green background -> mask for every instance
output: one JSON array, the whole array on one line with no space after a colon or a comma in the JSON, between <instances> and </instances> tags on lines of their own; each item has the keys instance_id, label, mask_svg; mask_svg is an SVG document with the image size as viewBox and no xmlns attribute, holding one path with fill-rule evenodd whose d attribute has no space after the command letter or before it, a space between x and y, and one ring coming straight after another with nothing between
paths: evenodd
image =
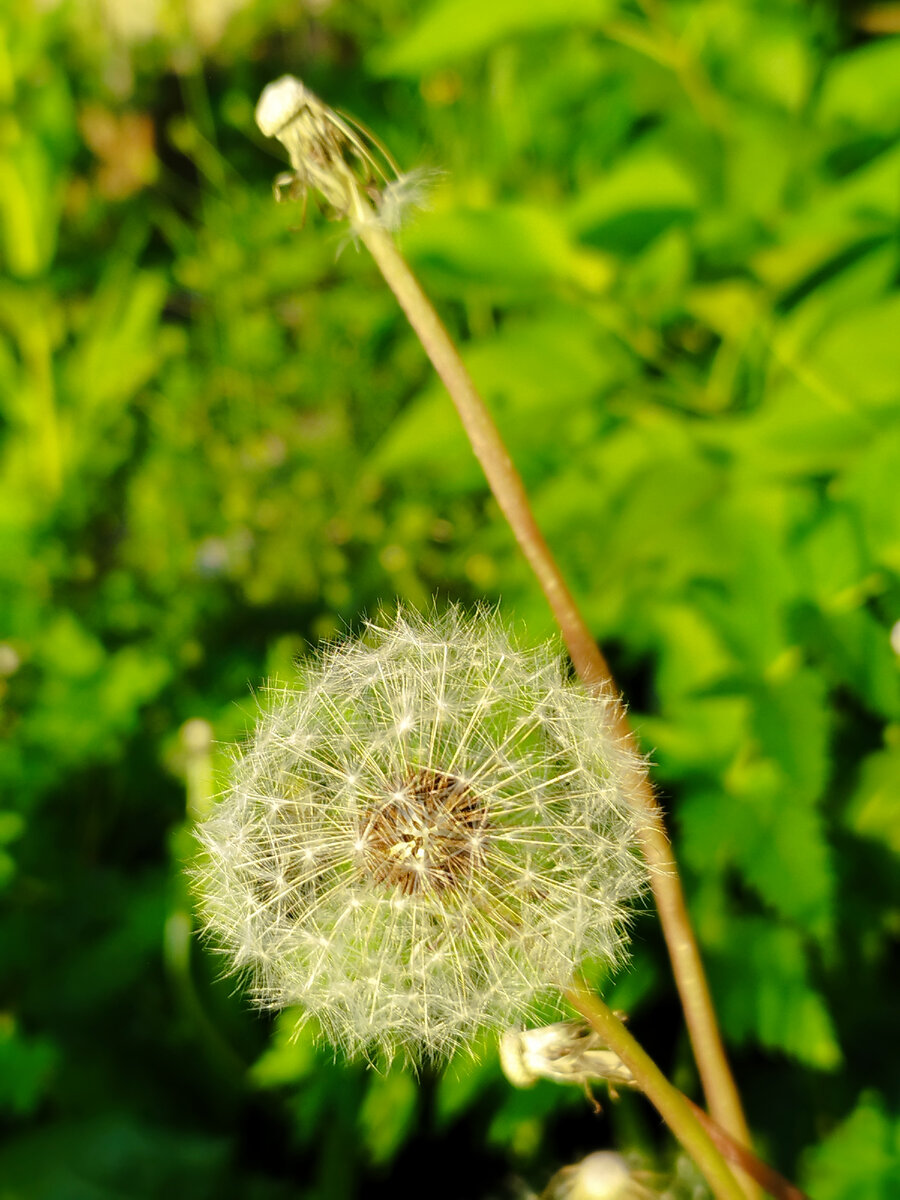
<instances>
[{"instance_id":1,"label":"green background","mask_svg":"<svg viewBox=\"0 0 900 1200\"><path fill-rule=\"evenodd\" d=\"M216 770L253 717L252 689L315 643L395 601L491 599L530 641L551 633L549 617L421 352L369 259L315 211L273 205L270 182L285 160L255 129L252 110L262 86L286 70L375 129L403 165L442 169L431 203L400 240L454 334L520 465L542 526L617 674L661 790L731 1056L760 1151L820 1200L887 1200L900 1194L896 944L900 930L900 670L890 631L900 617L900 38L876 32L864 9L777 0L630 4L607 0L403 0L8 4L0 39L0 828L0 1199L56 1200L169 1197L523 1196L590 1149L614 1145L664 1174L676 1152L647 1104L630 1094L596 1120L576 1088L511 1089L491 1052L418 1081L398 1067L383 1077L289 1037L294 1021L253 1014L213 954L195 942L183 866L192 853L189 819L208 802L208 738ZM632 962L609 995L678 1086L699 1095L657 923L649 909L635 919Z\"/></svg>"}]
</instances>

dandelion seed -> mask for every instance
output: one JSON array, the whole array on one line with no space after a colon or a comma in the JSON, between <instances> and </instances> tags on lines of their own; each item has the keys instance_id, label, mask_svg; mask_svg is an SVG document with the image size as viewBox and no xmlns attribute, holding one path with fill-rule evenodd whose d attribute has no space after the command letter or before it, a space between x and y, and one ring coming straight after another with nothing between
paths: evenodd
<instances>
[{"instance_id":1,"label":"dandelion seed","mask_svg":"<svg viewBox=\"0 0 900 1200\"><path fill-rule=\"evenodd\" d=\"M587 955L616 964L623 959L626 903L641 890L647 873L635 849L641 815L627 787L637 765L615 732L615 701L594 697L566 679L563 665L553 650L522 651L492 614L469 617L453 609L431 620L406 613L384 626L370 624L362 638L333 645L308 667L296 688L270 689L254 736L237 754L230 787L199 831L204 851L196 882L206 928L235 968L247 971L256 1002L271 1009L295 1005L316 1018L328 1039L350 1053L405 1053L414 1060L445 1057L484 1027L500 1030L526 1022L551 989L562 989Z\"/></svg>"},{"instance_id":2,"label":"dandelion seed","mask_svg":"<svg viewBox=\"0 0 900 1200\"><path fill-rule=\"evenodd\" d=\"M444 174L439 170L424 168L417 168L388 182L381 191L376 203L377 223L390 232L397 232L405 225L411 213L429 207L431 190Z\"/></svg>"}]
</instances>

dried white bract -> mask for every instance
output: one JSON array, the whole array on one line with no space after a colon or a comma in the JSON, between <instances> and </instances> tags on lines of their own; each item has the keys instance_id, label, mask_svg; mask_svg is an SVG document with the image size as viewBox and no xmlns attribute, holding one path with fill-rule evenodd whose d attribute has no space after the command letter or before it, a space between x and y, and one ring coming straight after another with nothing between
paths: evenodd
<instances>
[{"instance_id":1,"label":"dried white bract","mask_svg":"<svg viewBox=\"0 0 900 1200\"><path fill-rule=\"evenodd\" d=\"M500 1038L500 1061L505 1075L516 1087L529 1088L542 1077L560 1083L574 1083L588 1087L592 1081L604 1080L612 1085L635 1086L635 1081L631 1071L585 1022L573 1020L558 1022L538 1028L506 1031Z\"/></svg>"},{"instance_id":2,"label":"dried white bract","mask_svg":"<svg viewBox=\"0 0 900 1200\"><path fill-rule=\"evenodd\" d=\"M585 956L621 961L626 902L642 888L646 873L635 849L641 816L626 786L638 765L614 732L615 700L596 698L568 681L557 653L519 649L493 614L470 617L453 608L434 620L404 613L386 627L370 624L362 638L336 644L303 668L303 678L293 687L271 687L253 738L237 755L230 787L199 831L206 852L196 878L204 922L236 970L247 972L258 1004L275 1009L300 1004L332 1042L350 1052L406 1052L412 1060L445 1057L482 1027L501 1029L528 1019L538 998L565 985Z\"/></svg>"},{"instance_id":3,"label":"dried white bract","mask_svg":"<svg viewBox=\"0 0 900 1200\"><path fill-rule=\"evenodd\" d=\"M425 205L428 188L440 172L419 169L403 175L385 147L362 125L328 107L295 76L285 75L267 86L262 92L254 116L263 135L279 139L288 153L293 170L278 176L275 182L275 197L305 200L310 189L320 194L331 214L337 218L349 217L354 226L373 223L393 232L400 228L409 212Z\"/></svg>"}]
</instances>

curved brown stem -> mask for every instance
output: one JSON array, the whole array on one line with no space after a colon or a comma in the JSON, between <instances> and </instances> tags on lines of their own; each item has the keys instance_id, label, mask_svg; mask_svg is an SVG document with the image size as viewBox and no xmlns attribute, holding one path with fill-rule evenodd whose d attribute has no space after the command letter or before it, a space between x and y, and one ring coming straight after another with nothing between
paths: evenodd
<instances>
[{"instance_id":1,"label":"curved brown stem","mask_svg":"<svg viewBox=\"0 0 900 1200\"><path fill-rule=\"evenodd\" d=\"M739 1168L747 1175L754 1179L765 1191L776 1200L810 1200L809 1196L745 1147L737 1142L700 1107L686 1097L696 1116L724 1158Z\"/></svg>"},{"instance_id":2,"label":"curved brown stem","mask_svg":"<svg viewBox=\"0 0 900 1200\"><path fill-rule=\"evenodd\" d=\"M560 628L576 670L588 685L616 694L616 687L608 666L582 616L533 515L524 484L483 401L444 326L393 242L391 236L371 221L362 218L355 231L368 248L450 394L491 489L541 587ZM682 887L660 809L646 774L635 772L633 789L648 817L642 845L651 870L651 882L697 1066L709 1107L718 1124L743 1145L750 1145L749 1133L738 1093L726 1057L696 939L688 915ZM619 710L620 733L638 749L623 710ZM755 1194L755 1185L747 1186L748 1194Z\"/></svg>"}]
</instances>

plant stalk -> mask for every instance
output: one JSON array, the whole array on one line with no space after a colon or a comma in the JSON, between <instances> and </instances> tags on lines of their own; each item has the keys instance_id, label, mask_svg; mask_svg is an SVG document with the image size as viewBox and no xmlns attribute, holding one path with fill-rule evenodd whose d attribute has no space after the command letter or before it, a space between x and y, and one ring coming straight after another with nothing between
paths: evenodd
<instances>
[{"instance_id":1,"label":"plant stalk","mask_svg":"<svg viewBox=\"0 0 900 1200\"><path fill-rule=\"evenodd\" d=\"M745 1147L738 1143L709 1117L709 1115L686 1096L689 1105L719 1151L727 1161L739 1167L762 1187L764 1191L777 1200L810 1200L809 1196Z\"/></svg>"},{"instance_id":2,"label":"plant stalk","mask_svg":"<svg viewBox=\"0 0 900 1200\"><path fill-rule=\"evenodd\" d=\"M638 1086L657 1109L669 1127L704 1175L717 1200L744 1200L744 1193L719 1151L695 1114L688 1099L666 1079L660 1070L622 1023L601 999L590 992L583 980L577 979L564 994L570 1003L630 1069Z\"/></svg>"},{"instance_id":3,"label":"plant stalk","mask_svg":"<svg viewBox=\"0 0 900 1200\"><path fill-rule=\"evenodd\" d=\"M356 223L357 234L369 250L451 396L490 487L542 589L558 623L576 671L588 686L617 696L616 686L604 657L585 622L535 520L524 484L488 411L446 329L388 233L369 220ZM688 915L683 891L660 809L646 773L636 771L631 787L646 812L647 824L642 834L643 852L650 868L651 883L704 1093L713 1119L739 1143L750 1146L750 1136L739 1095L727 1061L698 947ZM621 706L616 706L618 732L638 754L636 740ZM747 1184L747 1194L756 1195L755 1186Z\"/></svg>"}]
</instances>

